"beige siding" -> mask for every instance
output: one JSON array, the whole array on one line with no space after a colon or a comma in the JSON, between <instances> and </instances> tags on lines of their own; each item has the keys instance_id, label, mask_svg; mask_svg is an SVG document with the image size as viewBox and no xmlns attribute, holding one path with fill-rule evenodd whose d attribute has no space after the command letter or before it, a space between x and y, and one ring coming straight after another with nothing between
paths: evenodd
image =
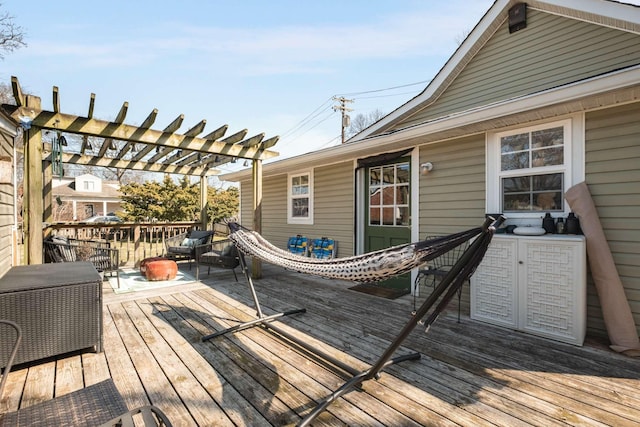
<instances>
[{"instance_id":1,"label":"beige siding","mask_svg":"<svg viewBox=\"0 0 640 427\"><path fill-rule=\"evenodd\" d=\"M629 105L592 112L586 115L586 181L598 210L598 213L634 316L635 322L640 334L640 134L640 102ZM602 318L600 305L591 276L589 277L588 296L588 326L590 334L605 335L605 328Z\"/></svg>"},{"instance_id":2,"label":"beige siding","mask_svg":"<svg viewBox=\"0 0 640 427\"><path fill-rule=\"evenodd\" d=\"M349 161L334 165L314 168L314 225L287 224L287 175L281 175L270 177L265 177L263 182L262 233L270 242L281 248L285 248L288 238L297 234L302 234L310 238L331 237L338 241L338 256L348 256L354 253L354 217L355 207L353 162ZM252 186L250 180L241 184L242 221L245 226L252 227Z\"/></svg>"},{"instance_id":3,"label":"beige siding","mask_svg":"<svg viewBox=\"0 0 640 427\"><path fill-rule=\"evenodd\" d=\"M484 219L485 209L485 138L483 134L441 143L423 146L420 151L420 163L430 161L434 166L433 171L427 175L420 177L420 201L419 212L420 222L419 233L421 237L433 234L447 234L480 225Z\"/></svg>"},{"instance_id":4,"label":"beige siding","mask_svg":"<svg viewBox=\"0 0 640 427\"><path fill-rule=\"evenodd\" d=\"M482 134L436 144L423 146L420 150L420 163L430 161L435 167L429 175L420 176L419 215L420 221L419 234L421 238L431 235L444 235L478 226L483 223L485 212L485 138ZM464 285L461 300L461 312L468 314L470 297L468 283Z\"/></svg>"},{"instance_id":5,"label":"beige siding","mask_svg":"<svg viewBox=\"0 0 640 427\"><path fill-rule=\"evenodd\" d=\"M0 183L0 278L9 270L12 265L12 257L13 253L12 249L13 241L14 215L14 186L10 183ZM13 158L13 138L2 133L0 128L0 158Z\"/></svg>"},{"instance_id":6,"label":"beige siding","mask_svg":"<svg viewBox=\"0 0 640 427\"><path fill-rule=\"evenodd\" d=\"M475 107L548 89L640 63L640 36L601 26L529 9L527 16L527 28L510 35L505 22L433 105L394 126L400 128Z\"/></svg>"}]
</instances>

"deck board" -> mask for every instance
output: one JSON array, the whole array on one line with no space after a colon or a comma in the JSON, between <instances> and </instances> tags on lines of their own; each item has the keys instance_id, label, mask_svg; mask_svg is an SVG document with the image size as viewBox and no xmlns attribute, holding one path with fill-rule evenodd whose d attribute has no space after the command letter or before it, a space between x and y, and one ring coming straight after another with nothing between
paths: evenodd
<instances>
[{"instance_id":1,"label":"deck board","mask_svg":"<svg viewBox=\"0 0 640 427\"><path fill-rule=\"evenodd\" d=\"M19 367L10 373L0 412L13 410L68 393L111 377L130 408L151 403L161 408L176 426L292 426L299 422L318 402L351 376L263 327L256 327L201 342L201 337L256 317L251 294L242 278L237 283L228 270L213 270L198 283L125 294L114 294L108 287L104 291L104 352L74 354ZM312 424L320 426L640 426L640 361L614 353L592 339L582 348L474 321L464 314L458 324L455 304L427 332L419 325L407 338L397 354L422 353L419 360L403 362L385 369L378 380L365 381L361 391L351 391L331 404ZM274 322L282 330L301 339L355 369L366 369L374 363L408 320L414 303L410 295L392 301L348 290L351 284L296 274L269 265L263 266L263 278L254 282L264 315L302 307L306 312L281 318Z\"/></svg>"}]
</instances>

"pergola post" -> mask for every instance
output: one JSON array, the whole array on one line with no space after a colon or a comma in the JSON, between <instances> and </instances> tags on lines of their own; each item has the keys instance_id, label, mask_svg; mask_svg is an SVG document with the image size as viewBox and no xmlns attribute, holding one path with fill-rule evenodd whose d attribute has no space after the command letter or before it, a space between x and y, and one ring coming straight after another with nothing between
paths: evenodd
<instances>
[{"instance_id":1,"label":"pergola post","mask_svg":"<svg viewBox=\"0 0 640 427\"><path fill-rule=\"evenodd\" d=\"M43 260L43 237L42 233L43 219L43 177L42 154L43 149L42 142L42 129L36 125L27 130L26 145L25 149L24 180L23 217L26 238L25 264L41 264ZM41 110L41 98L27 94L26 99L26 107L37 111Z\"/></svg>"},{"instance_id":2,"label":"pergola post","mask_svg":"<svg viewBox=\"0 0 640 427\"><path fill-rule=\"evenodd\" d=\"M208 224L208 216L207 212L208 198L208 191L207 176L200 176L200 201L201 211L200 215L202 227L202 230L207 230Z\"/></svg>"},{"instance_id":3,"label":"pergola post","mask_svg":"<svg viewBox=\"0 0 640 427\"><path fill-rule=\"evenodd\" d=\"M262 233L262 200L263 196L262 191L262 161L258 159L252 161L253 202L253 230L259 233ZM262 277L261 261L257 258L253 256L252 261L252 277L258 279Z\"/></svg>"},{"instance_id":4,"label":"pergola post","mask_svg":"<svg viewBox=\"0 0 640 427\"><path fill-rule=\"evenodd\" d=\"M49 224L53 222L53 198L52 194L53 180L53 162L44 160L43 162L43 204L43 222ZM46 238L51 234L51 229L47 228L43 237Z\"/></svg>"}]
</instances>

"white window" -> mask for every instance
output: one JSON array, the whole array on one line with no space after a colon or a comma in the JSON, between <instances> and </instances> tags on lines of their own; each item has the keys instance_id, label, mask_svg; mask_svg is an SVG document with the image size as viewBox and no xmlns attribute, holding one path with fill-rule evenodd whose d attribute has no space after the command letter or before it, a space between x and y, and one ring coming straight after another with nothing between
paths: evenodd
<instances>
[{"instance_id":1,"label":"white window","mask_svg":"<svg viewBox=\"0 0 640 427\"><path fill-rule=\"evenodd\" d=\"M503 212L508 217L538 217L545 212L562 214L569 210L563 198L566 190L583 179L584 142L582 116L566 120L510 130L489 135L487 147L487 212Z\"/></svg>"},{"instance_id":2,"label":"white window","mask_svg":"<svg viewBox=\"0 0 640 427\"><path fill-rule=\"evenodd\" d=\"M95 189L95 182L86 180L84 181L83 182L83 190L86 191L94 191Z\"/></svg>"},{"instance_id":3,"label":"white window","mask_svg":"<svg viewBox=\"0 0 640 427\"><path fill-rule=\"evenodd\" d=\"M288 177L288 206L287 210L289 223L300 224L313 224L313 181L311 172L291 174Z\"/></svg>"}]
</instances>

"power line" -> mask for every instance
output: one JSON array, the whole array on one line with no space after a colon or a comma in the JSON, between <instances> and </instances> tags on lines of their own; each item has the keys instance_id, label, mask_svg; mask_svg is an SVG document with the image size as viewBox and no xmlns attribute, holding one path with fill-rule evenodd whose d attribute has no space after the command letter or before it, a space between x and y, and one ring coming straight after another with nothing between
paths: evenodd
<instances>
[{"instance_id":1,"label":"power line","mask_svg":"<svg viewBox=\"0 0 640 427\"><path fill-rule=\"evenodd\" d=\"M346 93L339 95L335 95L338 96L352 96L371 93L381 92L391 90L408 87L427 83L430 81L421 81L419 82L418 82L402 85L386 88L366 91L358 92Z\"/></svg>"}]
</instances>

